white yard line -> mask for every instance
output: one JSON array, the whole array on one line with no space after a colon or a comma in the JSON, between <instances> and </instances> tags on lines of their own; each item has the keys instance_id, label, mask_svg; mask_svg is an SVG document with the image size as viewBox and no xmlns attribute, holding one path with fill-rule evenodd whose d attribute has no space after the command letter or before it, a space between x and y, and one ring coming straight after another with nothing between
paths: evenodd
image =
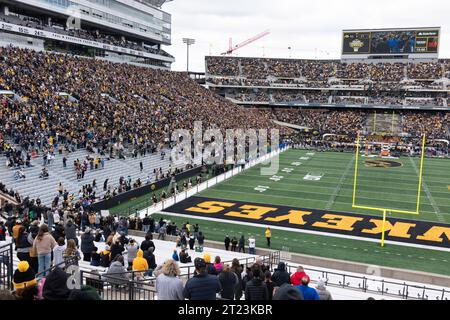
<instances>
[{"instance_id":1,"label":"white yard line","mask_svg":"<svg viewBox=\"0 0 450 320\"><path fill-rule=\"evenodd\" d=\"M440 222L445 223L446 221L442 215L440 209L432 196L427 184L426 185L425 180L422 176L422 185L425 192L429 201L432 206L439 221ZM409 157L411 163L419 178L420 180L420 172L417 167L412 157Z\"/></svg>"},{"instance_id":2,"label":"white yard line","mask_svg":"<svg viewBox=\"0 0 450 320\"><path fill-rule=\"evenodd\" d=\"M354 155L351 160L350 160L341 177L338 183L338 184L331 195L328 202L326 206L326 210L330 210L332 207L340 191L341 190L347 176L355 160L356 156L357 155Z\"/></svg>"}]
</instances>

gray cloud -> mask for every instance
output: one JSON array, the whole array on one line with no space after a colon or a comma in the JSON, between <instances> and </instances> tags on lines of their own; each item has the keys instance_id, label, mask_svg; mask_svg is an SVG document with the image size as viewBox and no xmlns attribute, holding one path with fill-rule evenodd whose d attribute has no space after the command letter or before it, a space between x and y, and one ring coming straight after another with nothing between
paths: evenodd
<instances>
[{"instance_id":1,"label":"gray cloud","mask_svg":"<svg viewBox=\"0 0 450 320\"><path fill-rule=\"evenodd\" d=\"M236 44L267 29L271 31L270 35L236 52L237 56L246 56L287 57L291 54L293 58L339 58L341 47L341 29L364 28L417 27L442 27L440 53L441 58L450 57L450 33L449 22L450 2L445 0L384 0L372 1L350 0L343 1L323 0L304 1L294 0L271 1L267 0L176 0L165 5L164 9L172 14L172 46L166 49L177 59L173 66L174 70L186 70L186 48L182 41L183 36L195 38L198 42L191 48L190 71L204 71L204 56L210 54L217 55L227 50L229 37L233 37L233 43ZM289 45L293 50L288 50Z\"/></svg>"}]
</instances>

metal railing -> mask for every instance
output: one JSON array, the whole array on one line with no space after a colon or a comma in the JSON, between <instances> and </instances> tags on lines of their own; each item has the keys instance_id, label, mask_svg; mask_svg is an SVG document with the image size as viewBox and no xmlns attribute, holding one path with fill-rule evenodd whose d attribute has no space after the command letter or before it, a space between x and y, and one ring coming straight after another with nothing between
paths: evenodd
<instances>
[{"instance_id":1,"label":"metal railing","mask_svg":"<svg viewBox=\"0 0 450 320\"><path fill-rule=\"evenodd\" d=\"M306 271L311 279L323 280L327 286L356 290L361 292L382 295L404 299L425 300L450 300L450 290L432 288L424 286L409 284L405 282L387 281L383 279L378 279L369 277L352 275L341 273L322 270L314 269L308 267ZM287 265L287 271L292 275L296 270L296 266Z\"/></svg>"},{"instance_id":2,"label":"metal railing","mask_svg":"<svg viewBox=\"0 0 450 320\"><path fill-rule=\"evenodd\" d=\"M0 289L7 290L12 290L13 263L13 243L8 243L0 246Z\"/></svg>"}]
</instances>

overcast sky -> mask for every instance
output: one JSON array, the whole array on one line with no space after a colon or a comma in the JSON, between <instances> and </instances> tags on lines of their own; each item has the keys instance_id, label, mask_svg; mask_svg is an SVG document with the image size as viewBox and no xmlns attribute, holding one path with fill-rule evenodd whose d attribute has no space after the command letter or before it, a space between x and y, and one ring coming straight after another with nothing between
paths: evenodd
<instances>
[{"instance_id":1,"label":"overcast sky","mask_svg":"<svg viewBox=\"0 0 450 320\"><path fill-rule=\"evenodd\" d=\"M339 58L341 49L341 30L346 29L358 29L408 27L441 27L440 58L450 58L450 0L444 0L313 0L280 0L276 1L264 0L175 0L164 5L163 9L172 14L172 46L165 49L177 58L172 70L186 71L186 47L182 42L182 38L187 37L196 39L196 44L191 46L190 59L190 71L204 71L204 57L209 54L218 55L228 49L229 37L233 37L233 43L237 44L268 29L271 33L267 36L237 51L235 55L240 56L290 58Z\"/></svg>"}]
</instances>

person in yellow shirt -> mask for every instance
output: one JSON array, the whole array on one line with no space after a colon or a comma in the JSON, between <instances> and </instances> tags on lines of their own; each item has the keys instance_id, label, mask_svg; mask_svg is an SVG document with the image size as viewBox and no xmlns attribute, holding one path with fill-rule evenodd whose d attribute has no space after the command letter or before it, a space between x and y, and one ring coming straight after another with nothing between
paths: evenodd
<instances>
[{"instance_id":1,"label":"person in yellow shirt","mask_svg":"<svg viewBox=\"0 0 450 320\"><path fill-rule=\"evenodd\" d=\"M12 229L14 242L17 244L18 234L19 236L19 230L22 225L22 222L19 218L19 220L17 220L15 225L14 225Z\"/></svg>"},{"instance_id":2,"label":"person in yellow shirt","mask_svg":"<svg viewBox=\"0 0 450 320\"><path fill-rule=\"evenodd\" d=\"M267 246L270 247L270 244L272 235L271 231L269 227L267 227L265 231L265 236L267 240Z\"/></svg>"},{"instance_id":3,"label":"person in yellow shirt","mask_svg":"<svg viewBox=\"0 0 450 320\"><path fill-rule=\"evenodd\" d=\"M133 260L132 267L133 271L141 272L143 273L147 271L149 267L148 268L148 263L146 259L143 256L143 251L139 249L137 253L137 257Z\"/></svg>"}]
</instances>

